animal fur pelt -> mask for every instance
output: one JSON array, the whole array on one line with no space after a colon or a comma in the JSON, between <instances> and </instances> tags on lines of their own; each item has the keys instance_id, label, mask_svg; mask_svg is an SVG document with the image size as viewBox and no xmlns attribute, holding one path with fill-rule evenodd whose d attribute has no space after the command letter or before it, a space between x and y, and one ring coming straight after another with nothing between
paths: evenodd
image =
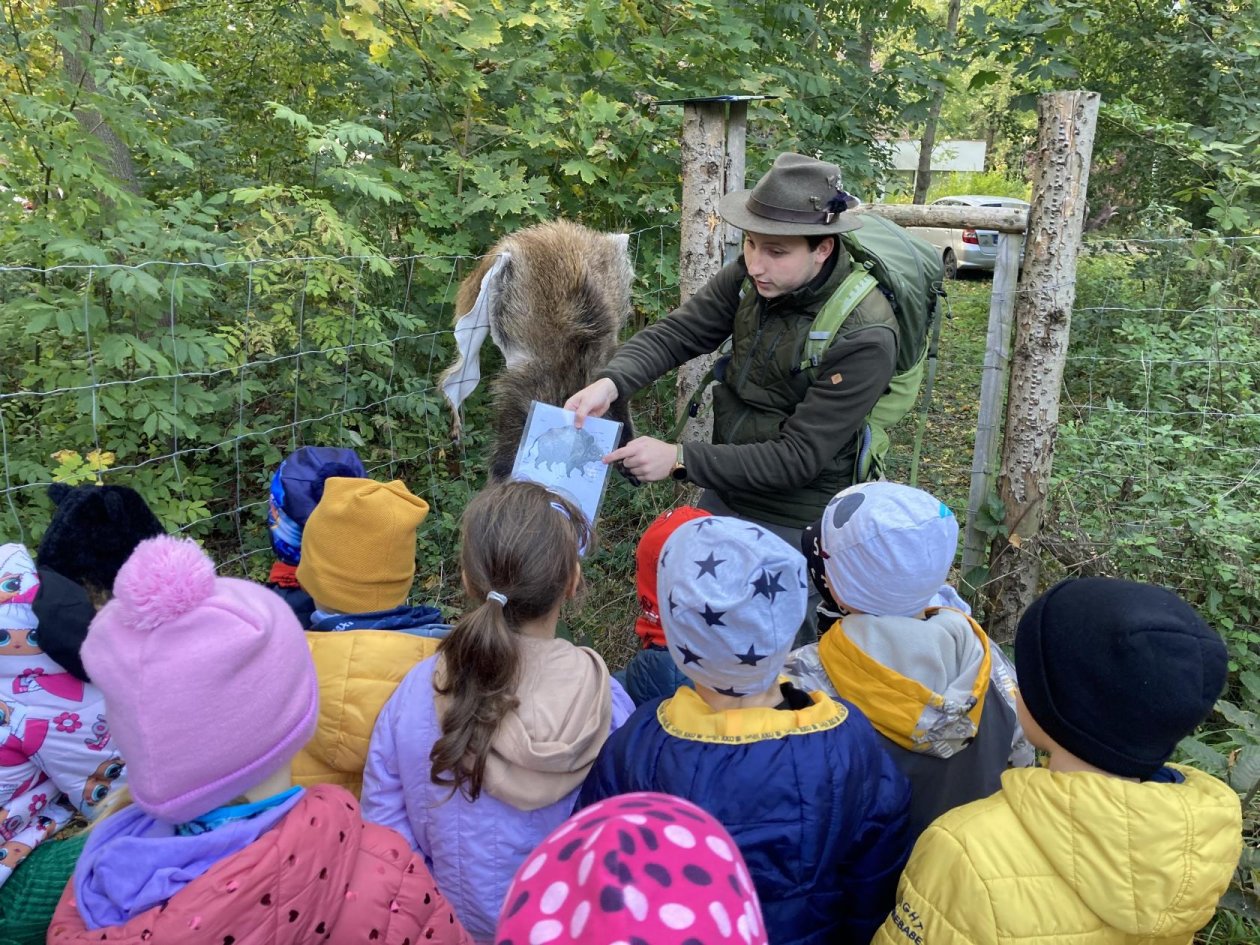
<instances>
[{"instance_id":1,"label":"animal fur pelt","mask_svg":"<svg viewBox=\"0 0 1260 945\"><path fill-rule=\"evenodd\" d=\"M456 319L470 311L479 295L484 277L499 256L510 252L490 307L490 335L504 356L505 366L492 383L495 434L490 469L492 480L509 476L532 399L560 406L574 393L591 382L617 348L619 334L629 314L633 271L627 254L627 237L600 233L564 220L521 229L498 242L461 284L456 298ZM626 401L618 399L608 416L623 423L622 444L633 438Z\"/></svg>"}]
</instances>

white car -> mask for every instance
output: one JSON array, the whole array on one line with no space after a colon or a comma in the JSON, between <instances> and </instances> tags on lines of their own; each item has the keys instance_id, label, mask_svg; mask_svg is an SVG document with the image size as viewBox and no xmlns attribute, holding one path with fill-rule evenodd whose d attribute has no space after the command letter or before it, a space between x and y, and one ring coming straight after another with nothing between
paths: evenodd
<instances>
[{"instance_id":1,"label":"white car","mask_svg":"<svg viewBox=\"0 0 1260 945\"><path fill-rule=\"evenodd\" d=\"M940 248L946 277L950 279L955 278L960 270L993 271L996 263L998 231L970 228L922 227L908 227L909 231ZM1019 198L977 195L940 197L929 205L935 207L1018 208L1029 208L1029 203ZM1020 251L1022 263L1022 237Z\"/></svg>"}]
</instances>

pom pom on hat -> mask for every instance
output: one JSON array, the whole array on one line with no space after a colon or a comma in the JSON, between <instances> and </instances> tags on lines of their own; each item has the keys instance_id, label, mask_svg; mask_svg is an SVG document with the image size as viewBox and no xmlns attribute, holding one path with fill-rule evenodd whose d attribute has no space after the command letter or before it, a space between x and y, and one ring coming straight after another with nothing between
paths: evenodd
<instances>
[{"instance_id":1,"label":"pom pom on hat","mask_svg":"<svg viewBox=\"0 0 1260 945\"><path fill-rule=\"evenodd\" d=\"M115 580L114 592L120 606L126 608L129 618L137 629L149 630L191 612L205 602L215 590L215 565L193 539L181 539L164 535L141 542L128 560L121 567Z\"/></svg>"}]
</instances>

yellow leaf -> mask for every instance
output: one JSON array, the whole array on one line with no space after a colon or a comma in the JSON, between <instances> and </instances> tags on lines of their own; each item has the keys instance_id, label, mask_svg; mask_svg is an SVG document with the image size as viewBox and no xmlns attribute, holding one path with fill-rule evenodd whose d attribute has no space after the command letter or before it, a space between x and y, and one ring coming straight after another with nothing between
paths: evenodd
<instances>
[{"instance_id":1,"label":"yellow leaf","mask_svg":"<svg viewBox=\"0 0 1260 945\"><path fill-rule=\"evenodd\" d=\"M51 458L59 463L65 463L74 460L80 459L78 452L70 449L63 449L51 454Z\"/></svg>"},{"instance_id":2,"label":"yellow leaf","mask_svg":"<svg viewBox=\"0 0 1260 945\"><path fill-rule=\"evenodd\" d=\"M113 465L116 460L116 454L111 451L103 451L96 449L89 452L86 457L86 461L92 468L97 470L107 468Z\"/></svg>"},{"instance_id":3,"label":"yellow leaf","mask_svg":"<svg viewBox=\"0 0 1260 945\"><path fill-rule=\"evenodd\" d=\"M1009 537L1009 543L1017 549L1022 546L1022 538L1016 533L1012 533Z\"/></svg>"}]
</instances>

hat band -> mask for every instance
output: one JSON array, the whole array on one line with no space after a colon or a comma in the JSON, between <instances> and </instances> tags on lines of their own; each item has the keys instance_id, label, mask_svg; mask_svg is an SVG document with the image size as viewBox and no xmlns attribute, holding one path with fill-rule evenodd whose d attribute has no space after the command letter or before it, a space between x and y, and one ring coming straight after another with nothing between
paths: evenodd
<instances>
[{"instance_id":1,"label":"hat band","mask_svg":"<svg viewBox=\"0 0 1260 945\"><path fill-rule=\"evenodd\" d=\"M835 211L795 210L777 207L763 203L754 196L750 195L747 201L747 208L756 215L782 222L829 224L835 216Z\"/></svg>"}]
</instances>

